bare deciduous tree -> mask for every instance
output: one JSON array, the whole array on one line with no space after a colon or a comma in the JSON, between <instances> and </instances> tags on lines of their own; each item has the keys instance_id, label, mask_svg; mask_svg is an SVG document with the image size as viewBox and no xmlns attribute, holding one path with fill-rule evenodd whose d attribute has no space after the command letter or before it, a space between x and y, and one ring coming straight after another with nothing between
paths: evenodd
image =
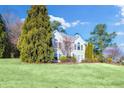
<instances>
[{"instance_id":1,"label":"bare deciduous tree","mask_svg":"<svg viewBox=\"0 0 124 93\"><path fill-rule=\"evenodd\" d=\"M105 50L106 54L104 54L108 57L111 57L114 61L120 59L121 57L122 52L121 52L120 48L116 47L113 47L109 48Z\"/></svg>"},{"instance_id":2,"label":"bare deciduous tree","mask_svg":"<svg viewBox=\"0 0 124 93\"><path fill-rule=\"evenodd\" d=\"M73 48L73 38L65 36L63 42L63 44L61 44L61 49L65 55L66 54L68 57L71 56L71 52Z\"/></svg>"},{"instance_id":3,"label":"bare deciduous tree","mask_svg":"<svg viewBox=\"0 0 124 93\"><path fill-rule=\"evenodd\" d=\"M13 14L8 14L10 13L6 14L8 13L4 14L3 13L4 22L5 20L6 28L8 33L9 39L12 44L16 45L18 38L21 32L22 22L19 18L18 16L17 18L17 16Z\"/></svg>"},{"instance_id":4,"label":"bare deciduous tree","mask_svg":"<svg viewBox=\"0 0 124 93\"><path fill-rule=\"evenodd\" d=\"M10 48L11 46L11 57L19 57L19 52L16 46L19 36L21 33L21 29L23 22L19 19L20 18L15 15L11 13L6 13L2 15L4 19L4 22L6 26L6 30L8 34L8 39L11 45Z\"/></svg>"}]
</instances>

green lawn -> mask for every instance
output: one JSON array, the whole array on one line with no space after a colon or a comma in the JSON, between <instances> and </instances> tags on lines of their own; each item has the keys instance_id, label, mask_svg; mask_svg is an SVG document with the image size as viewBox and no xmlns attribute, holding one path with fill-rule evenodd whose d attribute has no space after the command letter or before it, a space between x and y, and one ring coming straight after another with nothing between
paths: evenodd
<instances>
[{"instance_id":1,"label":"green lawn","mask_svg":"<svg viewBox=\"0 0 124 93\"><path fill-rule=\"evenodd\" d=\"M119 66L101 63L87 64L86 63L82 64L29 64L23 63L18 59L0 59L0 87L41 87L45 87L49 88L53 87L57 87L61 88L66 87L72 87L70 88L79 87L124 87L124 66Z\"/></svg>"}]
</instances>

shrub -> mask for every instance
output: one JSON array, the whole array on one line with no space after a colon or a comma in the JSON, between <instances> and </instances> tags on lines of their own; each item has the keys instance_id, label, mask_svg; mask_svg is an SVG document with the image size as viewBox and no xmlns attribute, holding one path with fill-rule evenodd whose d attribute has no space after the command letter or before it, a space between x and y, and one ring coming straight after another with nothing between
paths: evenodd
<instances>
[{"instance_id":1,"label":"shrub","mask_svg":"<svg viewBox=\"0 0 124 93\"><path fill-rule=\"evenodd\" d=\"M83 62L81 63L92 63L94 61L90 59L86 59L81 61Z\"/></svg>"},{"instance_id":2,"label":"shrub","mask_svg":"<svg viewBox=\"0 0 124 93\"><path fill-rule=\"evenodd\" d=\"M70 61L72 62L76 62L76 57L72 56L74 57L70 57Z\"/></svg>"},{"instance_id":3,"label":"shrub","mask_svg":"<svg viewBox=\"0 0 124 93\"><path fill-rule=\"evenodd\" d=\"M75 63L76 62L76 58L74 56L72 57L67 57L67 62L71 62Z\"/></svg>"},{"instance_id":4,"label":"shrub","mask_svg":"<svg viewBox=\"0 0 124 93\"><path fill-rule=\"evenodd\" d=\"M99 62L97 57L94 57L92 61L95 62Z\"/></svg>"},{"instance_id":5,"label":"shrub","mask_svg":"<svg viewBox=\"0 0 124 93\"><path fill-rule=\"evenodd\" d=\"M59 60L63 63L67 63L71 62L75 63L76 62L76 58L75 57L71 57L61 56Z\"/></svg>"},{"instance_id":6,"label":"shrub","mask_svg":"<svg viewBox=\"0 0 124 93\"><path fill-rule=\"evenodd\" d=\"M124 65L124 60L120 63L123 65Z\"/></svg>"},{"instance_id":7,"label":"shrub","mask_svg":"<svg viewBox=\"0 0 124 93\"><path fill-rule=\"evenodd\" d=\"M67 57L66 56L62 56L58 59L62 62L66 62L67 61Z\"/></svg>"},{"instance_id":8,"label":"shrub","mask_svg":"<svg viewBox=\"0 0 124 93\"><path fill-rule=\"evenodd\" d=\"M112 63L112 58L108 57L110 58L107 58L107 62L110 63Z\"/></svg>"},{"instance_id":9,"label":"shrub","mask_svg":"<svg viewBox=\"0 0 124 93\"><path fill-rule=\"evenodd\" d=\"M82 60L82 63L88 62L86 63L92 63L99 62L98 58L94 56L94 58L90 59L86 58L85 60Z\"/></svg>"}]
</instances>

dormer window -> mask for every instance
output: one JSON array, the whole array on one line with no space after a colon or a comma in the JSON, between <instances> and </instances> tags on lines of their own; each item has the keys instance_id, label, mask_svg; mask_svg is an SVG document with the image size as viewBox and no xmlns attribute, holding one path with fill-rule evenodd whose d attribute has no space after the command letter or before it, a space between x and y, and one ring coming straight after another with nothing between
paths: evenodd
<instances>
[{"instance_id":1,"label":"dormer window","mask_svg":"<svg viewBox=\"0 0 124 93\"><path fill-rule=\"evenodd\" d=\"M78 41L77 47L78 45L77 49L80 50L80 43Z\"/></svg>"}]
</instances>

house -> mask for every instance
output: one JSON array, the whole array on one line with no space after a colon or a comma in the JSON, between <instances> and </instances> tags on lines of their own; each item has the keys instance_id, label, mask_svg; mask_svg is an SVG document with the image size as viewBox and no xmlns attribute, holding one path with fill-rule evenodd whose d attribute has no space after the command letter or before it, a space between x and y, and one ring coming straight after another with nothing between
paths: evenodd
<instances>
[{"instance_id":1,"label":"house","mask_svg":"<svg viewBox=\"0 0 124 93\"><path fill-rule=\"evenodd\" d=\"M74 56L76 58L77 62L80 62L85 59L85 53L86 43L79 34L76 34L73 36L68 35L62 32L60 32L56 30L56 31L53 32L53 36L52 41L55 53L54 55L58 63L59 61L60 63L59 58L62 56L68 56L66 55L70 56Z\"/></svg>"}]
</instances>

